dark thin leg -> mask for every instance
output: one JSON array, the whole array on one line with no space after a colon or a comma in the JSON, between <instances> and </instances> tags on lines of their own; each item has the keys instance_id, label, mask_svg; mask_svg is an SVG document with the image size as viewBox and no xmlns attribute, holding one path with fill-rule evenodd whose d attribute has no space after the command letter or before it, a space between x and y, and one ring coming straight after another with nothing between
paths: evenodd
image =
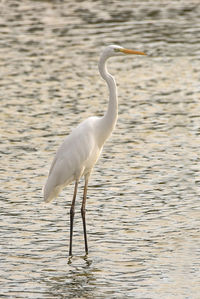
<instances>
[{"instance_id":1,"label":"dark thin leg","mask_svg":"<svg viewBox=\"0 0 200 299\"><path fill-rule=\"evenodd\" d=\"M88 254L88 247L87 240L86 225L85 215L86 211L85 209L86 201L87 193L88 181L88 177L86 177L85 180L85 184L84 188L83 199L82 203L81 212L83 224L84 237L85 245L85 253Z\"/></svg>"},{"instance_id":2,"label":"dark thin leg","mask_svg":"<svg viewBox=\"0 0 200 299\"><path fill-rule=\"evenodd\" d=\"M75 210L74 212L75 205L76 195L77 193L78 183L76 180L75 184L73 198L70 211L70 242L69 251L69 255L72 256L72 245L73 229L73 225Z\"/></svg>"}]
</instances>

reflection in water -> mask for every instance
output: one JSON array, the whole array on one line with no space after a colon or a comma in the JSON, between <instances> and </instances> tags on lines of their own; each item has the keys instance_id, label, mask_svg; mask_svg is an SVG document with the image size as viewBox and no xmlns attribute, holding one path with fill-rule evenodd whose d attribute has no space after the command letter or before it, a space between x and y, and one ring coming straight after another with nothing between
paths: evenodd
<instances>
[{"instance_id":1,"label":"reflection in water","mask_svg":"<svg viewBox=\"0 0 200 299\"><path fill-rule=\"evenodd\" d=\"M73 298L77 297L81 298L83 297L94 298L98 296L98 293L95 285L96 283L95 273L100 271L98 269L93 267L91 258L86 257L74 257L68 259L68 268L66 265L66 273L62 275L57 275L56 271L50 272L52 271L45 270L46 275L48 275L48 271L50 277L47 281L45 278L45 283L46 283L49 295L56 296L66 296L69 298Z\"/></svg>"},{"instance_id":2,"label":"reflection in water","mask_svg":"<svg viewBox=\"0 0 200 299\"><path fill-rule=\"evenodd\" d=\"M110 5L103 1L13 1L1 1L0 33L1 37L0 51L1 55L0 67L1 110L0 127L1 141L0 145L1 163L0 172L1 176L0 269L1 284L0 297L41 298L63 297L73 298L199 298L200 289L199 198L200 190L199 167L199 145L200 101L199 76L200 72L199 55L199 25L200 11L198 2L178 1L142 1L112 1ZM47 175L49 164L64 136L82 120L92 115L102 115L107 103L107 90L98 73L97 64L101 47L113 43L147 52L149 57L130 59L112 59L109 64L109 70L116 78L119 94L119 119L112 137L106 144L101 158L94 171L88 192L87 215L90 256L83 258L83 239L80 209L82 190L78 194L75 219L74 257L68 260L69 226L69 210L74 186L69 186L56 201L49 205L42 204L41 190Z\"/></svg>"}]
</instances>

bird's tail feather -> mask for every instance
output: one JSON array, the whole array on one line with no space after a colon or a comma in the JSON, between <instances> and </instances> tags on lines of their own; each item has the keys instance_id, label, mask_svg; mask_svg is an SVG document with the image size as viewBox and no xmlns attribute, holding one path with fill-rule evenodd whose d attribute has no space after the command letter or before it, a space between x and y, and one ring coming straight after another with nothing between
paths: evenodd
<instances>
[{"instance_id":1,"label":"bird's tail feather","mask_svg":"<svg viewBox=\"0 0 200 299\"><path fill-rule=\"evenodd\" d=\"M44 185L43 191L44 201L47 203L51 202L53 199L57 197L61 190L62 189L61 186L57 186L55 187L51 190L49 190L47 182L45 186Z\"/></svg>"}]
</instances>

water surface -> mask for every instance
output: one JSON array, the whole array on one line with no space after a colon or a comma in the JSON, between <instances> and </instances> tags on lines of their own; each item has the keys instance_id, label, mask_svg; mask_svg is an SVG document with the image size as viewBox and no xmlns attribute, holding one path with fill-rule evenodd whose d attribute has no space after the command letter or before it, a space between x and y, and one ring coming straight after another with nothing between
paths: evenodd
<instances>
[{"instance_id":1,"label":"water surface","mask_svg":"<svg viewBox=\"0 0 200 299\"><path fill-rule=\"evenodd\" d=\"M200 93L199 81L200 75L200 30L199 26L200 6L196 1L110 1L109 6L106 1L22 1L1 1L0 32L1 36L0 49L0 70L1 116L0 123L1 145L1 168L0 281L0 294L2 298L177 298L199 298L200 288L200 214L199 205L200 183L199 173ZM97 66L100 51L105 45L115 43L148 53L148 57L121 57L110 60L109 69L117 81L119 97L119 118L115 131L105 146L100 160L96 166L89 185L87 208L89 255L85 258L80 210L83 182L81 182L77 200L73 250L74 258L68 259L69 231L69 211L74 185L68 186L52 204L44 205L41 190L47 176L51 161L57 148L67 133L81 121L91 115L101 115L105 111L108 97L106 86L99 76Z\"/></svg>"}]
</instances>

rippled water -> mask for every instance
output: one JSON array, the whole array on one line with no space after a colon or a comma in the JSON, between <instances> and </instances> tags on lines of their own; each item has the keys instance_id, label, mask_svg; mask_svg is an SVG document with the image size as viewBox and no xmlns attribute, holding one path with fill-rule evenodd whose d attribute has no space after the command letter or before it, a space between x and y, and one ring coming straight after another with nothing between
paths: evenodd
<instances>
[{"instance_id":1,"label":"rippled water","mask_svg":"<svg viewBox=\"0 0 200 299\"><path fill-rule=\"evenodd\" d=\"M0 121L1 145L1 161L0 284L0 297L14 298L200 298L200 212L199 205L200 183L199 171L200 159L199 151L200 137L200 43L200 6L197 1L129 1L24 1L1 1L0 29L0 67L1 117ZM75 229L72 260L68 258L69 233L69 211L74 185L68 186L52 204L44 205L41 190L48 173L49 166L57 148L67 133L82 120L93 114L101 115L106 108L107 98L106 86L99 76L97 68L98 57L102 47L111 43L116 43L148 53L147 57L113 58L109 63L110 72L115 75L118 84L119 100L119 118L116 129L104 148L102 156L95 168L88 190L87 215L89 246L89 255L85 258L80 209L80 197L82 193L82 183L77 201Z\"/></svg>"}]
</instances>

